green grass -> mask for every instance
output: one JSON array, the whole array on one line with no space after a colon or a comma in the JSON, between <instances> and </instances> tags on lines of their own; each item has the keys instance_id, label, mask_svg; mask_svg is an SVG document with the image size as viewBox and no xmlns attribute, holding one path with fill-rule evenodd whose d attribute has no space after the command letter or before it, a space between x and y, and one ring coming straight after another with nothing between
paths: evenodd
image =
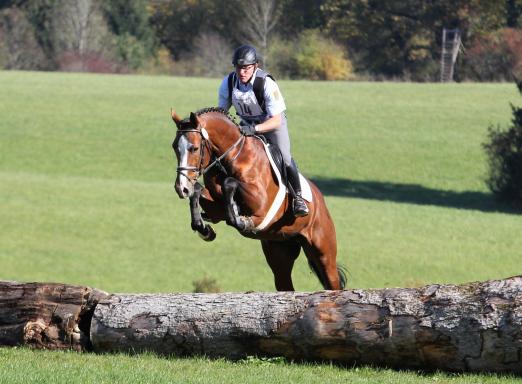
<instances>
[{"instance_id":1,"label":"green grass","mask_svg":"<svg viewBox=\"0 0 522 384\"><path fill-rule=\"evenodd\" d=\"M190 229L187 202L178 199L173 189L176 162L170 146L176 129L170 119L171 106L183 115L200 108L215 105L219 80L163 77L16 72L0 72L0 279L23 281L53 281L93 286L111 292L171 292L192 290L192 282L206 276L214 278L223 291L273 291L273 279L257 242L242 238L225 224L216 225L217 241L204 244ZM427 84L282 81L280 85L286 98L294 155L303 173L315 180L324 192L338 231L339 261L350 269L348 288L372 288L472 281L506 277L520 273L522 241L522 216L496 203L485 187L486 163L482 147L489 124L507 126L511 118L510 102L519 105L521 99L513 84ZM143 360L121 356L84 356L44 353L49 358L36 367L36 377L44 378L59 370L61 381L67 381L67 370L61 367L88 364L105 367L93 375L101 381L123 381L127 371L131 380L140 381L142 371L129 368L130 364L150 364L151 382L226 382L245 366L221 361L161 359L147 355ZM484 382L486 376L430 376L366 369L357 371L337 368L282 364L247 368L257 372L252 382L266 381L263 377L277 371L275 377L312 383L316 369L330 379L354 382L432 382ZM22 350L2 350L0 357L14 368L6 382L31 381L22 371L37 352ZM295 287L300 290L317 290L321 287L301 256L294 272ZM200 374L199 365L213 374L168 377L162 370L177 371L185 367Z\"/></svg>"},{"instance_id":2,"label":"green grass","mask_svg":"<svg viewBox=\"0 0 522 384\"><path fill-rule=\"evenodd\" d=\"M0 349L0 384L39 383L51 384L56 383L81 384L176 383L193 384L218 383L269 383L273 384L304 383L328 383L377 384L381 383L406 384L433 383L464 384L468 383L503 384L520 382L516 378L496 375L460 375L441 373L422 374L414 371L402 372L385 369L374 369L366 367L348 368L334 366L327 364L299 364L286 362L280 359L264 359L250 358L237 362L200 358L186 359L160 358L150 354L135 356L117 354L113 355L79 355L73 352L32 351L27 349Z\"/></svg>"}]
</instances>

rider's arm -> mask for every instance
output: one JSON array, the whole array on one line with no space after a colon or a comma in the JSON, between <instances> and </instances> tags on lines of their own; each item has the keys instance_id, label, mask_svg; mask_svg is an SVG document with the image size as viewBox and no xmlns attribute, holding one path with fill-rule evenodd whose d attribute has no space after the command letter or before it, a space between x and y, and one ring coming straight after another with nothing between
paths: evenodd
<instances>
[{"instance_id":1,"label":"rider's arm","mask_svg":"<svg viewBox=\"0 0 522 384\"><path fill-rule=\"evenodd\" d=\"M264 92L267 113L270 116L267 120L260 124L256 125L256 131L260 133L267 132L279 128L283 123L283 114L286 109L285 103L278 86L270 77L266 77Z\"/></svg>"},{"instance_id":2,"label":"rider's arm","mask_svg":"<svg viewBox=\"0 0 522 384\"><path fill-rule=\"evenodd\" d=\"M257 124L255 127L257 132L261 133L271 131L280 127L282 123L282 113L280 113L269 118L261 124Z\"/></svg>"},{"instance_id":3,"label":"rider's arm","mask_svg":"<svg viewBox=\"0 0 522 384\"><path fill-rule=\"evenodd\" d=\"M229 100L228 81L228 74L223 80L219 88L218 95L218 107L225 109L227 112L230 108L232 104L230 98Z\"/></svg>"}]
</instances>

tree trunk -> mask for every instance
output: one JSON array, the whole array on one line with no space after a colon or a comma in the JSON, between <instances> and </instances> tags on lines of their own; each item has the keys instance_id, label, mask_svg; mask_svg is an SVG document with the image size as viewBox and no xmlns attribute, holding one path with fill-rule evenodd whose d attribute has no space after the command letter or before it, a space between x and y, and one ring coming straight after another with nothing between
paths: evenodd
<instances>
[{"instance_id":1,"label":"tree trunk","mask_svg":"<svg viewBox=\"0 0 522 384\"><path fill-rule=\"evenodd\" d=\"M313 293L252 293L141 295L115 295L97 304L91 326L91 339L95 352L122 351L131 352L146 351L184 356L199 355L236 359L250 355L263 356L282 356L298 360L324 360L351 365L355 363L428 370L437 369L453 371L484 371L522 373L521 351L522 347L522 275L503 280L461 285L431 285L424 288L338 291L325 291Z\"/></svg>"},{"instance_id":2,"label":"tree trunk","mask_svg":"<svg viewBox=\"0 0 522 384\"><path fill-rule=\"evenodd\" d=\"M108 297L106 293L88 287L49 283L21 283L5 281L0 281L0 346L10 346L29 345L37 348L54 349L72 349L80 351L89 349L90 344L89 335L90 321L96 304L101 297Z\"/></svg>"}]
</instances>

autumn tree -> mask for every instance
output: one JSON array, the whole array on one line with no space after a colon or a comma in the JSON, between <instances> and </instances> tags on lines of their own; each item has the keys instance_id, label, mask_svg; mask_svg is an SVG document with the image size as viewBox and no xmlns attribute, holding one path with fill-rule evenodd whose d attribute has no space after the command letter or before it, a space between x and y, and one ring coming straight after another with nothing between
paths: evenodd
<instances>
[{"instance_id":1,"label":"autumn tree","mask_svg":"<svg viewBox=\"0 0 522 384\"><path fill-rule=\"evenodd\" d=\"M375 0L327 0L322 8L326 18L328 32L342 41L350 48L356 61L356 66L359 71L367 71L374 75L383 74L389 77L397 76L401 77L408 76L416 80L434 79L438 71L438 61L440 56L441 34L443 28L459 28L465 43L470 35L481 34L484 30L495 28L505 22L505 1L475 0L442 0L435 2L422 2L415 0L392 0L384 2Z\"/></svg>"}]
</instances>

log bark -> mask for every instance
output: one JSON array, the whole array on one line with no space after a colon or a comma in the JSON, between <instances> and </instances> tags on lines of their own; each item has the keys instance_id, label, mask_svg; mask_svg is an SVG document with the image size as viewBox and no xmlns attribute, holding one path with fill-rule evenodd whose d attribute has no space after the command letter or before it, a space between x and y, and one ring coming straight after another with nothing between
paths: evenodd
<instances>
[{"instance_id":1,"label":"log bark","mask_svg":"<svg viewBox=\"0 0 522 384\"><path fill-rule=\"evenodd\" d=\"M370 364L376 366L426 370L507 372L522 374L522 275L503 280L457 285L432 285L421 288L372 290L326 291L311 293L250 293L141 295L115 295L100 301L95 310L91 326L91 339L95 352L127 352L152 351L162 354L185 356L198 355L236 359L250 355L263 356L282 356L297 360L325 360L345 364Z\"/></svg>"},{"instance_id":2,"label":"log bark","mask_svg":"<svg viewBox=\"0 0 522 384\"><path fill-rule=\"evenodd\" d=\"M99 299L108 295L101 291L87 287L52 283L21 283L6 281L0 281L0 346L16 346L27 345L38 348L55 349L73 349L79 351L88 350L90 346L89 329L93 311Z\"/></svg>"}]
</instances>

